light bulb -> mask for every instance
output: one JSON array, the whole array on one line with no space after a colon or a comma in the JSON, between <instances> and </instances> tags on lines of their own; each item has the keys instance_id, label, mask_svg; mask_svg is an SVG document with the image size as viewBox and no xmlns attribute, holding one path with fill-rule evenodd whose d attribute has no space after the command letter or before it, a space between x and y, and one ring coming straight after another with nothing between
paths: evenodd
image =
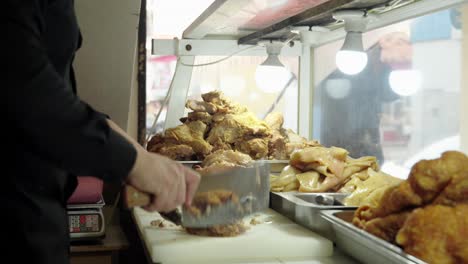
<instances>
[{"instance_id":1,"label":"light bulb","mask_svg":"<svg viewBox=\"0 0 468 264\"><path fill-rule=\"evenodd\" d=\"M257 66L255 74L255 78L257 86L263 91L267 93L276 93L281 91L288 82L292 75L290 71L283 66L277 66L263 65L264 64Z\"/></svg>"},{"instance_id":2,"label":"light bulb","mask_svg":"<svg viewBox=\"0 0 468 264\"><path fill-rule=\"evenodd\" d=\"M389 81L390 87L394 92L402 96L409 96L414 94L421 88L422 82L422 75L420 71L416 70L395 70L390 73L389 77Z\"/></svg>"},{"instance_id":3,"label":"light bulb","mask_svg":"<svg viewBox=\"0 0 468 264\"><path fill-rule=\"evenodd\" d=\"M336 55L336 64L339 70L346 74L350 75L354 75L360 72L364 69L367 64L368 59L366 53L361 51L347 50L339 50Z\"/></svg>"}]
</instances>

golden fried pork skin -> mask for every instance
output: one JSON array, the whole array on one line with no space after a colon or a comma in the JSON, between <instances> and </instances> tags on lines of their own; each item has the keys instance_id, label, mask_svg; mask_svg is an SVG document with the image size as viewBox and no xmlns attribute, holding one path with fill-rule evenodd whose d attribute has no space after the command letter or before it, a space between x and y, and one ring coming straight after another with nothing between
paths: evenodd
<instances>
[{"instance_id":1,"label":"golden fried pork skin","mask_svg":"<svg viewBox=\"0 0 468 264\"><path fill-rule=\"evenodd\" d=\"M434 199L442 193L444 193L444 189L449 186L453 178L460 177L464 179L455 179L456 183L447 190L447 195L457 196L457 192L466 192L466 187L463 187L462 183L466 185L466 177L468 170L468 157L461 152L449 151L442 154L441 158L430 160L422 160L416 163L412 168L408 179L399 184L396 188L393 188L384 193L379 205L366 211L361 211L357 217L365 220L369 220L373 218L386 216L409 208L421 206L432 203ZM461 176L455 176L461 174Z\"/></svg>"},{"instance_id":2,"label":"golden fried pork skin","mask_svg":"<svg viewBox=\"0 0 468 264\"><path fill-rule=\"evenodd\" d=\"M396 243L402 247L404 251L421 259L429 263L448 264L468 263L468 204L459 204L453 207L440 205L431 205L423 208L419 208L413 211L396 236Z\"/></svg>"}]
</instances>

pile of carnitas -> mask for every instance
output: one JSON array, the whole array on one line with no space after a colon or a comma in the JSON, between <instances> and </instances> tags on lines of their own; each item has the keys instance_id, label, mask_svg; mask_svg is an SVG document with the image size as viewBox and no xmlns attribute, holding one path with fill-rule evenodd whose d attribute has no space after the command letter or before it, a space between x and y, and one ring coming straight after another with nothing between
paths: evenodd
<instances>
[{"instance_id":1,"label":"pile of carnitas","mask_svg":"<svg viewBox=\"0 0 468 264\"><path fill-rule=\"evenodd\" d=\"M181 161L202 161L209 155L220 150L230 150L245 153L255 160L262 159L287 160L293 151L309 146L319 145L317 141L309 141L293 132L282 127L284 119L281 113L271 113L263 120L259 119L245 107L233 102L227 98L219 90L200 95L204 101L189 100L186 103L186 107L193 110L179 120L183 123L176 127L167 129L164 133L155 134L147 144L147 150Z\"/></svg>"}]
</instances>

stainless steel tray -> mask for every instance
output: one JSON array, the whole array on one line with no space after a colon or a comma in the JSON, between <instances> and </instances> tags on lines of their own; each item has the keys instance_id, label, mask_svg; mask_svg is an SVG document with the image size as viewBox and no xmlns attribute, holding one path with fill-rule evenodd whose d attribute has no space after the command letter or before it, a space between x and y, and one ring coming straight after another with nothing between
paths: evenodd
<instances>
[{"instance_id":1,"label":"stainless steel tray","mask_svg":"<svg viewBox=\"0 0 468 264\"><path fill-rule=\"evenodd\" d=\"M405 253L402 249L367 232L356 227L351 222L355 211L331 210L321 211L321 216L328 222L331 224L335 234L335 242L340 249L362 262L367 264L384 263L398 264L402 263L415 264L425 264L427 263L415 257Z\"/></svg>"},{"instance_id":2,"label":"stainless steel tray","mask_svg":"<svg viewBox=\"0 0 468 264\"><path fill-rule=\"evenodd\" d=\"M326 210L354 210L358 207L343 205L343 199L349 194L337 193L312 193L290 192L271 192L270 197L270 207L299 224L333 241L335 240L334 233L331 224L323 219L320 214L321 211ZM329 203L321 203L320 197L326 196L325 202L329 200Z\"/></svg>"},{"instance_id":3,"label":"stainless steel tray","mask_svg":"<svg viewBox=\"0 0 468 264\"><path fill-rule=\"evenodd\" d=\"M202 161L176 161L179 163L184 164L182 165L186 166L190 168L194 168L195 165L201 165Z\"/></svg>"},{"instance_id":4,"label":"stainless steel tray","mask_svg":"<svg viewBox=\"0 0 468 264\"><path fill-rule=\"evenodd\" d=\"M260 160L263 162L269 163L270 165L270 172L273 173L281 173L281 172L285 166L289 165L289 160Z\"/></svg>"},{"instance_id":5,"label":"stainless steel tray","mask_svg":"<svg viewBox=\"0 0 468 264\"><path fill-rule=\"evenodd\" d=\"M256 160L259 161L264 162L270 164L270 172L273 173L280 173L284 167L288 165L289 164L289 160ZM177 162L182 164L191 168L193 168L194 165L201 165L203 161L199 161L178 161Z\"/></svg>"}]
</instances>

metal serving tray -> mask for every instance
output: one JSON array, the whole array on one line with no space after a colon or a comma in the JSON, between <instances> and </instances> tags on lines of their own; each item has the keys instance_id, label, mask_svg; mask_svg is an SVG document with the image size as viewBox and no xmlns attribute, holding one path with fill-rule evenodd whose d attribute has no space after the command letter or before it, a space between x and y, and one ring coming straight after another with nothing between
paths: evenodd
<instances>
[{"instance_id":1,"label":"metal serving tray","mask_svg":"<svg viewBox=\"0 0 468 264\"><path fill-rule=\"evenodd\" d=\"M281 172L285 166L289 165L289 160L262 160L262 162L266 162L266 163L270 164L270 172L273 173L281 173Z\"/></svg>"},{"instance_id":2,"label":"metal serving tray","mask_svg":"<svg viewBox=\"0 0 468 264\"><path fill-rule=\"evenodd\" d=\"M349 194L339 193L311 193L289 192L271 192L270 197L270 207L299 224L333 241L335 240L334 233L331 224L323 219L320 214L321 211L328 210L354 210L358 207L343 205L343 199Z\"/></svg>"},{"instance_id":3,"label":"metal serving tray","mask_svg":"<svg viewBox=\"0 0 468 264\"><path fill-rule=\"evenodd\" d=\"M280 173L285 166L289 165L289 160L257 160L259 161L267 163L270 165L270 172L273 173ZM196 165L201 165L203 161L177 161L177 162L182 164L191 168Z\"/></svg>"},{"instance_id":4,"label":"metal serving tray","mask_svg":"<svg viewBox=\"0 0 468 264\"><path fill-rule=\"evenodd\" d=\"M405 253L402 249L367 232L358 228L351 223L355 211L331 210L321 211L321 216L328 222L331 224L335 234L335 242L340 249L362 262L368 264L382 263L397 264L405 263L412 264L425 264L427 263L415 257Z\"/></svg>"},{"instance_id":5,"label":"metal serving tray","mask_svg":"<svg viewBox=\"0 0 468 264\"><path fill-rule=\"evenodd\" d=\"M201 165L202 163L202 161L176 161L179 163L183 164L183 165L188 167L190 168L194 168L195 165Z\"/></svg>"}]
</instances>

